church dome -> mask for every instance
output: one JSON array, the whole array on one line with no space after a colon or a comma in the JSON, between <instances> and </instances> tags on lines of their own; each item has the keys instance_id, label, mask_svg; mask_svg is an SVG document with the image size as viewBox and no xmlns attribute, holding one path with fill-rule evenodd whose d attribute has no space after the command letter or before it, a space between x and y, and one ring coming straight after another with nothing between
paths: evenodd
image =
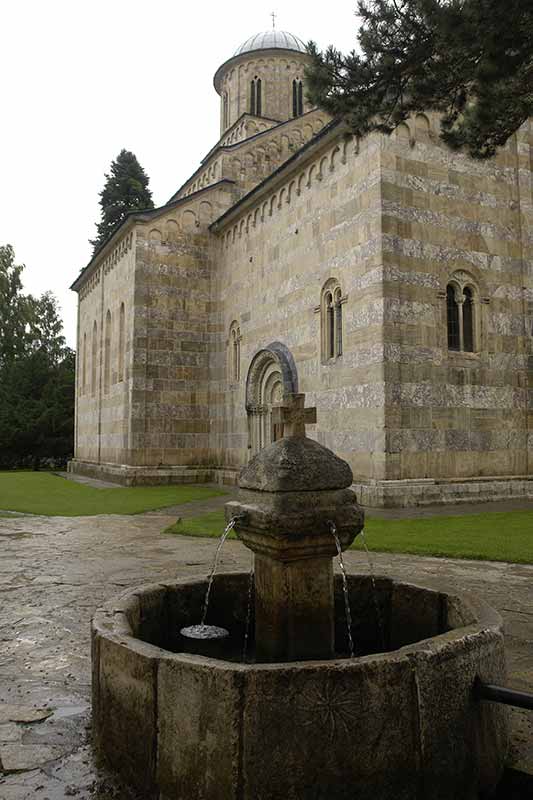
<instances>
[{"instance_id":1,"label":"church dome","mask_svg":"<svg viewBox=\"0 0 533 800\"><path fill-rule=\"evenodd\" d=\"M268 49L281 49L297 51L307 53L306 47L302 40L288 32L275 29L270 30L258 33L250 37L242 44L236 50L233 57L240 55L247 52Z\"/></svg>"}]
</instances>

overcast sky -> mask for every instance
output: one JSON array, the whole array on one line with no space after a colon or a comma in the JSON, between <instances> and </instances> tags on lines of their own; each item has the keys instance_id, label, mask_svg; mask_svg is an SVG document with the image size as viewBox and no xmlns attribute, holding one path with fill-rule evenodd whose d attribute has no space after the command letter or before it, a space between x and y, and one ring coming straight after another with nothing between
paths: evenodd
<instances>
[{"instance_id":1,"label":"overcast sky","mask_svg":"<svg viewBox=\"0 0 533 800\"><path fill-rule=\"evenodd\" d=\"M356 33L355 0L313 4L307 0L285 0L284 5L252 8L251 2L183 2L171 0L15 0L0 3L0 76L1 85L0 156L1 172L0 211L0 244L13 244L18 263L25 263L24 289L36 294L51 289L60 302L68 343L75 347L76 295L67 288L92 255L88 239L95 236L94 224L99 217L98 195L111 162L123 147L134 152L148 174L155 204L161 206L198 166L200 160L217 141L219 134L219 100L211 81L216 70L248 36L272 27L271 11L277 11L276 28L292 32L304 40L314 39L322 48L332 43L344 51L354 49Z\"/></svg>"}]
</instances>

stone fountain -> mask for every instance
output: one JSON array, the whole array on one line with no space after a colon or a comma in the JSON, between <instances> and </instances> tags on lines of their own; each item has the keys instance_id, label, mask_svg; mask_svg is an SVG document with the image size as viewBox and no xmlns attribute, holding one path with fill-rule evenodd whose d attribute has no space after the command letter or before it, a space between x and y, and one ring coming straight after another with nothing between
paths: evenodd
<instances>
[{"instance_id":1,"label":"stone fountain","mask_svg":"<svg viewBox=\"0 0 533 800\"><path fill-rule=\"evenodd\" d=\"M340 549L346 549L363 527L363 514L351 489L352 475L349 465L305 435L305 424L315 418L298 394L275 412L285 436L258 454L241 473L239 499L226 505L227 520L234 519L237 535L254 554L255 589L249 614L249 574L218 574L212 587L211 623L228 631L229 637L214 644L214 657L192 652L179 631L199 621L207 584L205 577L146 586L130 591L96 613L93 622L93 704L95 743L107 760L147 797L162 800L390 800L473 800L490 796L502 773L507 744L506 716L503 708L477 701L474 688L478 678L488 683L503 683L505 674L502 620L493 610L476 600L397 581L352 574L346 579L356 657L350 658L342 580L333 573L336 531ZM249 660L242 662L242 643L249 622L252 632Z\"/></svg>"}]
</instances>

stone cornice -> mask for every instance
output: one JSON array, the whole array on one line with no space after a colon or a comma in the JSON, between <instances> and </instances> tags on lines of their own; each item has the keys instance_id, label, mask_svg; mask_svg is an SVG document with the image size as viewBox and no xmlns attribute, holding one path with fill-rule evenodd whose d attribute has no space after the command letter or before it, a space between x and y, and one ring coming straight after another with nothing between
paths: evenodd
<instances>
[{"instance_id":1,"label":"stone cornice","mask_svg":"<svg viewBox=\"0 0 533 800\"><path fill-rule=\"evenodd\" d=\"M225 184L233 185L234 181L224 178L214 183L200 189L193 194L175 200L157 208L139 212L131 212L100 248L71 285L70 290L78 292L87 281L109 256L136 223L145 222L156 219L173 208L187 203L201 195L218 188Z\"/></svg>"},{"instance_id":2,"label":"stone cornice","mask_svg":"<svg viewBox=\"0 0 533 800\"><path fill-rule=\"evenodd\" d=\"M343 133L349 133L348 126L338 119L329 123L317 134L311 140L305 144L270 175L255 187L210 225L210 230L215 233L222 232L226 226L230 225L251 207L256 205L262 197L272 192L278 185L283 183L308 160L316 157L317 151L328 147L334 139Z\"/></svg>"},{"instance_id":3,"label":"stone cornice","mask_svg":"<svg viewBox=\"0 0 533 800\"><path fill-rule=\"evenodd\" d=\"M219 143L227 136L227 130L225 133L207 155L206 155L197 169L179 188L171 197L168 202L173 202L179 195L192 182L208 167L210 162L216 159L221 152L231 152L253 141L280 131L285 127L297 124L320 111L318 108L314 108L302 115L279 123L263 131L260 131L246 138L232 144L224 145ZM247 114L243 114L235 124L236 126ZM261 119L250 115L250 119Z\"/></svg>"},{"instance_id":4,"label":"stone cornice","mask_svg":"<svg viewBox=\"0 0 533 800\"><path fill-rule=\"evenodd\" d=\"M216 91L220 96L220 82L224 73L231 67L244 62L256 60L259 58L266 59L274 56L290 58L300 58L305 64L311 60L309 54L301 51L287 48L267 48L263 49L246 51L233 56L223 63L217 70L213 79L213 84Z\"/></svg>"}]
</instances>

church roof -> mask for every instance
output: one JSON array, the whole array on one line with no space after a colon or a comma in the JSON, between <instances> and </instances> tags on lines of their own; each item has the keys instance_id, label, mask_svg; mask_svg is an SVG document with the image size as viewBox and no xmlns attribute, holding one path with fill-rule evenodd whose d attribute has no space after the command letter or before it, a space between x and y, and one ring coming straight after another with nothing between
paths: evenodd
<instances>
[{"instance_id":1,"label":"church roof","mask_svg":"<svg viewBox=\"0 0 533 800\"><path fill-rule=\"evenodd\" d=\"M303 41L289 32L273 29L258 33L250 37L242 44L236 50L233 57L240 55L247 52L265 49L283 49L299 51L303 53L307 52L306 47Z\"/></svg>"}]
</instances>

